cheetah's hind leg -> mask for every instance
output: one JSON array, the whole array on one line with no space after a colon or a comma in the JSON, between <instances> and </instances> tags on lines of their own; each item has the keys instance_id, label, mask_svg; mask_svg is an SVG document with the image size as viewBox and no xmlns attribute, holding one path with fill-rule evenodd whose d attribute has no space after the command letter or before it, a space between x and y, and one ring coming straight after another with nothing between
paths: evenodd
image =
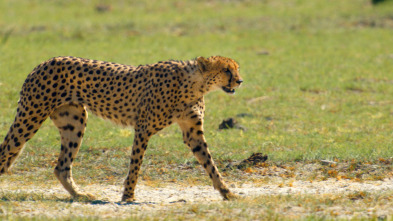
<instances>
[{"instance_id":1,"label":"cheetah's hind leg","mask_svg":"<svg viewBox=\"0 0 393 221\"><path fill-rule=\"evenodd\" d=\"M72 176L72 164L79 150L84 133L86 125L86 121L88 116L85 107L81 104L67 104L69 105L64 105L56 109L50 116L56 126L59 130L61 138L61 151L54 172L56 176L64 187L75 199L80 200L92 200L96 198L90 194L88 194L81 192L75 183Z\"/></svg>"},{"instance_id":2,"label":"cheetah's hind leg","mask_svg":"<svg viewBox=\"0 0 393 221\"><path fill-rule=\"evenodd\" d=\"M49 114L49 112L41 109L36 109L28 111L29 110L20 103L19 102L15 119L2 143L0 145L0 175L7 172L15 161L22 151L26 142L31 139L38 130Z\"/></svg>"}]
</instances>

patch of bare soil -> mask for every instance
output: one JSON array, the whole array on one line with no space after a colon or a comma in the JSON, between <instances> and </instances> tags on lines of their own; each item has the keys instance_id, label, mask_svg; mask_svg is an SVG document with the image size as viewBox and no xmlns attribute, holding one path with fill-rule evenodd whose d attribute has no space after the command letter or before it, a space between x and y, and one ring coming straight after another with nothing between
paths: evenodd
<instances>
[{"instance_id":1,"label":"patch of bare soil","mask_svg":"<svg viewBox=\"0 0 393 221\"><path fill-rule=\"evenodd\" d=\"M57 218L76 217L123 218L129 217L133 215L150 214L175 208L188 204L221 202L223 198L210 186L187 186L176 184L171 184L161 188L150 187L142 184L138 185L136 195L137 201L132 203L125 203L119 202L122 193L122 189L121 185L91 185L82 187L85 191L91 193L100 199L92 202L72 202L64 189L60 186L48 186L48 188L29 186L2 185L0 188L0 195L25 194L37 194L42 196L41 200L33 201L20 199L12 202L12 208L5 208L1 204L2 200L0 197L0 216L14 215L32 217L42 217ZM365 191L372 194L387 191L393 191L393 179L390 178L378 181L373 181L357 182L349 180L339 180L332 178L322 181L296 181L286 184L270 184L258 186L251 184L243 184L237 187L231 186L232 191L242 197L266 196L277 195L306 194L319 195L330 194L335 195L355 193ZM393 214L393 208L384 208L382 205L376 213L387 214ZM368 214L357 214L366 216Z\"/></svg>"}]
</instances>

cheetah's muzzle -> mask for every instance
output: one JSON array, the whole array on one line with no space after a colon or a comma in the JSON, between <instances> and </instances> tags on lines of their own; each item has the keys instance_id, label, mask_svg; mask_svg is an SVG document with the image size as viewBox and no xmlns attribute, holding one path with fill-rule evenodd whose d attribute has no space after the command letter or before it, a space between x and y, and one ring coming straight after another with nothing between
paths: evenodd
<instances>
[{"instance_id":1,"label":"cheetah's muzzle","mask_svg":"<svg viewBox=\"0 0 393 221\"><path fill-rule=\"evenodd\" d=\"M235 89L231 89L227 87L222 87L222 88L226 93L231 94L235 94Z\"/></svg>"}]
</instances>

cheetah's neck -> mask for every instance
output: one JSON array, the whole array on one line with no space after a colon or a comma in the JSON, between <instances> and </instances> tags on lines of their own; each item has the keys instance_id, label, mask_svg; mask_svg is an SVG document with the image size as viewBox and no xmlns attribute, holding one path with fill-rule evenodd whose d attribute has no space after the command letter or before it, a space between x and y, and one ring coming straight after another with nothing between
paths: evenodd
<instances>
[{"instance_id":1,"label":"cheetah's neck","mask_svg":"<svg viewBox=\"0 0 393 221\"><path fill-rule=\"evenodd\" d=\"M209 87L208 89L206 79L204 79L203 75L198 65L196 60L191 60L187 61L183 61L179 66L180 70L182 70L183 77L183 81L184 83L182 87L182 90L184 94L189 94L189 98L193 100L199 99L209 92Z\"/></svg>"}]
</instances>

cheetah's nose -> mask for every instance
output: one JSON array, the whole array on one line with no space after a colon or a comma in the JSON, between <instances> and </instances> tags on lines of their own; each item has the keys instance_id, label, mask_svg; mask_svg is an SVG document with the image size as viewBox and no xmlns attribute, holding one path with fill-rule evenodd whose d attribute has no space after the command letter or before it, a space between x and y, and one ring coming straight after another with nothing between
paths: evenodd
<instances>
[{"instance_id":1,"label":"cheetah's nose","mask_svg":"<svg viewBox=\"0 0 393 221\"><path fill-rule=\"evenodd\" d=\"M240 84L244 81L240 79L241 80L237 80L236 83Z\"/></svg>"}]
</instances>

